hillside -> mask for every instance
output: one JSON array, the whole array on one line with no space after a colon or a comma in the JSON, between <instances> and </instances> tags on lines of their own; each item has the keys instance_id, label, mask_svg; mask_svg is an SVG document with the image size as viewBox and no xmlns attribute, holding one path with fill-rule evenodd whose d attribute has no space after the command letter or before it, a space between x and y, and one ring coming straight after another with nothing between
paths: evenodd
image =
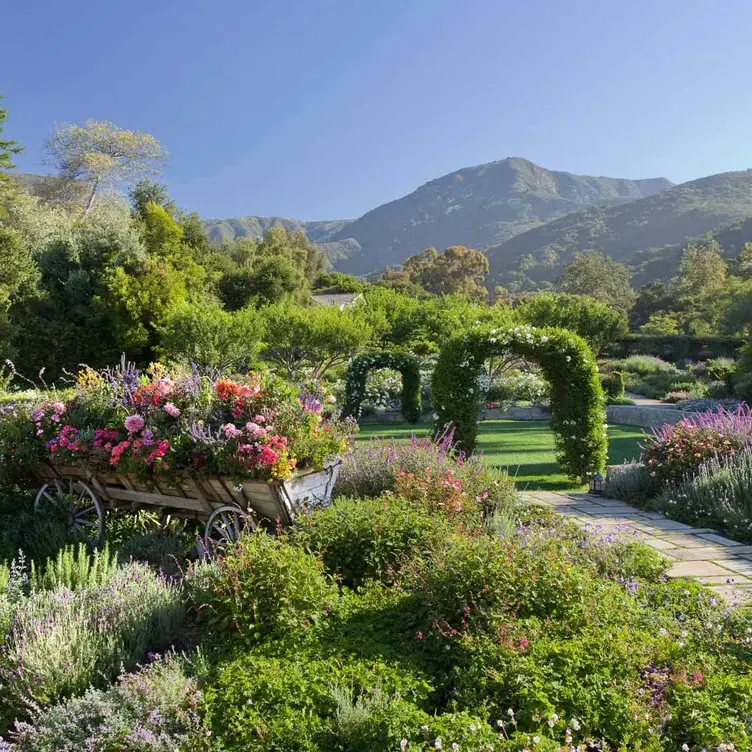
<instances>
[{"instance_id":1,"label":"hillside","mask_svg":"<svg viewBox=\"0 0 752 752\"><path fill-rule=\"evenodd\" d=\"M211 240L215 242L227 241L240 237L247 237L260 240L270 228L279 225L290 231L303 231L311 242L319 244L328 257L333 263L357 250L357 243L348 239L336 242L330 242L331 237L351 222L349 220L313 221L302 221L281 217L248 216L228 219L204 220L205 228Z\"/></svg>"},{"instance_id":2,"label":"hillside","mask_svg":"<svg viewBox=\"0 0 752 752\"><path fill-rule=\"evenodd\" d=\"M610 205L650 196L671 186L671 182L663 178L632 180L583 176L547 170L521 158L508 158L503 160L465 168L433 180L404 197L375 208L354 221L302 222L287 219L251 217L210 221L205 224L214 239L249 235L255 238L276 222L293 229L303 229L312 241L319 243L338 269L355 274L367 274L401 262L428 247L444 248L459 244L483 249L502 242L519 233L587 205L605 202Z\"/></svg>"},{"instance_id":3,"label":"hillside","mask_svg":"<svg viewBox=\"0 0 752 752\"><path fill-rule=\"evenodd\" d=\"M685 239L713 231L723 223L752 215L752 170L714 175L672 187L657 194L617 205L586 207L523 233L487 250L491 268L490 279L513 289L534 288L542 282L553 280L577 250L600 248L616 260L642 267L659 262L651 274L639 274L644 278L669 275L676 266L672 264L660 264L661 259L678 258L677 251Z\"/></svg>"}]
</instances>

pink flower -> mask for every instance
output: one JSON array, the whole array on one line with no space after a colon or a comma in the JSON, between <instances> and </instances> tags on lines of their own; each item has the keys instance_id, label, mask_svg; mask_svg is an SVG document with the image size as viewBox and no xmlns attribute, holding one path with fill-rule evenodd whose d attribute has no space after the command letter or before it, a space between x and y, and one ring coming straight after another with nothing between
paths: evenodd
<instances>
[{"instance_id":1,"label":"pink flower","mask_svg":"<svg viewBox=\"0 0 752 752\"><path fill-rule=\"evenodd\" d=\"M145 424L144 419L139 415L131 415L126 418L124 422L125 427L128 432L131 433L137 432L143 428Z\"/></svg>"},{"instance_id":2,"label":"pink flower","mask_svg":"<svg viewBox=\"0 0 752 752\"><path fill-rule=\"evenodd\" d=\"M180 409L175 406L172 402L167 402L163 408L165 413L172 417L178 417L180 414Z\"/></svg>"},{"instance_id":3,"label":"pink flower","mask_svg":"<svg viewBox=\"0 0 752 752\"><path fill-rule=\"evenodd\" d=\"M242 431L236 427L233 423L229 423L222 426L221 430L224 434L226 438L235 438L241 435Z\"/></svg>"},{"instance_id":4,"label":"pink flower","mask_svg":"<svg viewBox=\"0 0 752 752\"><path fill-rule=\"evenodd\" d=\"M267 433L267 429L253 422L248 422L245 426L246 431L247 431L251 438L257 439L265 437Z\"/></svg>"},{"instance_id":5,"label":"pink flower","mask_svg":"<svg viewBox=\"0 0 752 752\"><path fill-rule=\"evenodd\" d=\"M336 398L335 396L330 394L330 395L327 396L326 401L327 403L332 404L336 403Z\"/></svg>"},{"instance_id":6,"label":"pink flower","mask_svg":"<svg viewBox=\"0 0 752 752\"><path fill-rule=\"evenodd\" d=\"M263 464L272 465L278 460L279 454L267 446L262 446L259 456L259 461Z\"/></svg>"}]
</instances>

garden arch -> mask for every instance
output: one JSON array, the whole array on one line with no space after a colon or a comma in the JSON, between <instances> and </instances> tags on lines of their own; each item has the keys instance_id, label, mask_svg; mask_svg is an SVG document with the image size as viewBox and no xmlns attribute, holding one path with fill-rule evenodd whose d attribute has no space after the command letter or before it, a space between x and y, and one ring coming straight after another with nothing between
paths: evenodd
<instances>
[{"instance_id":1,"label":"garden arch","mask_svg":"<svg viewBox=\"0 0 752 752\"><path fill-rule=\"evenodd\" d=\"M485 360L494 357L523 357L538 364L551 390L552 424L560 467L572 478L584 479L605 467L607 447L603 392L592 353L584 339L565 329L517 326L504 329L479 328L452 339L442 347L432 381L432 401L438 429L442 429L449 423L454 424L457 443L463 451L472 451L475 447L477 432L477 419L482 397L479 382Z\"/></svg>"},{"instance_id":2,"label":"garden arch","mask_svg":"<svg viewBox=\"0 0 752 752\"><path fill-rule=\"evenodd\" d=\"M400 371L402 378L402 390L401 411L405 419L411 423L419 423L422 412L421 400L420 363L416 357L405 353L383 352L374 352L361 355L352 360L347 368L344 414L358 418L361 412L361 404L364 398L368 374L375 369L388 368Z\"/></svg>"}]
</instances>

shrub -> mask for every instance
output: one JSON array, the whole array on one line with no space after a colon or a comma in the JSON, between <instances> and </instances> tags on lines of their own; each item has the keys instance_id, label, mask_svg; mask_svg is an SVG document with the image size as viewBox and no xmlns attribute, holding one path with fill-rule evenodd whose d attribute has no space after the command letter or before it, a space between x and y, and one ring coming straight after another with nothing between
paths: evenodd
<instances>
[{"instance_id":1,"label":"shrub","mask_svg":"<svg viewBox=\"0 0 752 752\"><path fill-rule=\"evenodd\" d=\"M743 452L734 456L712 457L700 465L696 473L677 486L669 488L654 500L653 505L675 519L692 524L709 525L725 532L732 538L746 542L752 542L752 453Z\"/></svg>"},{"instance_id":2,"label":"shrub","mask_svg":"<svg viewBox=\"0 0 752 752\"><path fill-rule=\"evenodd\" d=\"M400 664L394 665L377 656L360 659L353 656L322 656L305 654L271 655L257 650L220 664L216 683L206 690L205 697L214 737L221 739L227 749L267 752L320 752L332 750L387 752L400 748L401 734L406 730L400 723L411 709L422 720L427 716L406 701L425 702L431 688L418 672L406 671Z\"/></svg>"},{"instance_id":3,"label":"shrub","mask_svg":"<svg viewBox=\"0 0 752 752\"><path fill-rule=\"evenodd\" d=\"M193 552L196 540L187 535L183 536L173 533L164 533L157 531L138 534L126 540L119 552L120 559L126 561L133 560L145 562L154 568L170 576L176 576L180 573L182 566Z\"/></svg>"},{"instance_id":4,"label":"shrub","mask_svg":"<svg viewBox=\"0 0 752 752\"><path fill-rule=\"evenodd\" d=\"M111 554L107 545L100 551L95 550L91 555L84 544L79 542L78 546L67 546L59 550L55 559L48 558L43 566L38 567L31 561L30 578L30 586L32 590L52 590L62 586L71 590L97 587L107 585L118 573L117 557Z\"/></svg>"},{"instance_id":5,"label":"shrub","mask_svg":"<svg viewBox=\"0 0 752 752\"><path fill-rule=\"evenodd\" d=\"M200 692L196 681L186 669L192 669L185 659L168 656L135 673L122 676L116 685L106 690L88 689L84 695L73 698L37 713L32 724L24 722L18 723L10 735L12 742L5 749L9 752L49 752L53 750L86 750L90 752L113 752L120 750L131 752L172 752L178 749L193 752L208 752L211 748L209 731L202 721Z\"/></svg>"},{"instance_id":6,"label":"shrub","mask_svg":"<svg viewBox=\"0 0 752 752\"><path fill-rule=\"evenodd\" d=\"M647 500L650 484L649 473L644 463L633 461L620 465L609 466L605 481L604 492L607 497L618 499L627 502L641 504Z\"/></svg>"},{"instance_id":7,"label":"shrub","mask_svg":"<svg viewBox=\"0 0 752 752\"><path fill-rule=\"evenodd\" d=\"M679 372L676 366L657 357L649 355L631 355L621 362L620 366L622 370L637 374L642 376L651 375L662 373L669 374L675 374Z\"/></svg>"},{"instance_id":8,"label":"shrub","mask_svg":"<svg viewBox=\"0 0 752 752\"><path fill-rule=\"evenodd\" d=\"M335 575L343 585L357 588L367 580L374 579L386 583L392 583L403 566L442 547L447 539L447 527L442 519L429 513L425 508L399 498L386 496L378 499L339 499L331 507L299 517L294 534L295 541L311 553L322 558L328 574Z\"/></svg>"},{"instance_id":9,"label":"shrub","mask_svg":"<svg viewBox=\"0 0 752 752\"><path fill-rule=\"evenodd\" d=\"M398 479L406 474L420 475L428 468L433 478L446 478L450 472L454 478L460 480L465 497L480 504L486 512L516 503L516 493L513 481L505 474L493 473L482 462L479 456L467 456L456 448L453 430L448 430L432 439L428 437L418 439L414 434L408 442L402 443L380 439L375 439L357 447L345 457L334 491L334 497L375 497L396 489Z\"/></svg>"},{"instance_id":10,"label":"shrub","mask_svg":"<svg viewBox=\"0 0 752 752\"><path fill-rule=\"evenodd\" d=\"M64 587L36 593L7 607L8 622L4 623L0 604L0 628L5 630L3 648L0 652L0 676L5 704L0 710L0 727L34 707L47 705L64 697L83 692L92 684L100 684L142 660L150 650L166 648L176 636L183 623L183 608L178 590L141 565L132 564L123 568L104 586L72 592Z\"/></svg>"},{"instance_id":11,"label":"shrub","mask_svg":"<svg viewBox=\"0 0 752 752\"><path fill-rule=\"evenodd\" d=\"M667 403L674 404L679 402L686 401L693 398L693 392L686 390L680 390L678 391L670 391L663 397L663 401Z\"/></svg>"},{"instance_id":12,"label":"shrub","mask_svg":"<svg viewBox=\"0 0 752 752\"><path fill-rule=\"evenodd\" d=\"M193 566L186 581L190 595L202 621L222 632L226 632L247 643L254 643L269 634L292 637L323 618L335 593L324 575L322 562L314 556L282 539L275 538L260 530L241 537L240 541L210 564L200 563Z\"/></svg>"},{"instance_id":13,"label":"shrub","mask_svg":"<svg viewBox=\"0 0 752 752\"><path fill-rule=\"evenodd\" d=\"M732 455L752 446L752 410L741 407L734 413L721 409L686 417L678 423L654 429L652 435L647 438L643 459L653 480L653 487L658 489L669 483L678 483L685 477L695 473L704 460L716 455Z\"/></svg>"},{"instance_id":14,"label":"shrub","mask_svg":"<svg viewBox=\"0 0 752 752\"><path fill-rule=\"evenodd\" d=\"M617 398L607 398L607 405L635 405L636 403L634 400L626 397L621 397Z\"/></svg>"},{"instance_id":15,"label":"shrub","mask_svg":"<svg viewBox=\"0 0 752 752\"><path fill-rule=\"evenodd\" d=\"M717 411L722 408L727 411L732 412L738 410L743 403L738 400L732 399L693 399L678 403L678 407L684 411L703 413L710 411Z\"/></svg>"},{"instance_id":16,"label":"shrub","mask_svg":"<svg viewBox=\"0 0 752 752\"><path fill-rule=\"evenodd\" d=\"M528 372L519 372L495 377L486 395L487 400L513 402L527 402L540 403L548 400L549 396L548 384L537 374Z\"/></svg>"},{"instance_id":17,"label":"shrub","mask_svg":"<svg viewBox=\"0 0 752 752\"><path fill-rule=\"evenodd\" d=\"M459 541L425 567L417 585L427 616L427 624L433 624L433 634L440 637L478 630L492 632L502 620L512 614L522 619L531 616L560 619L570 616L582 603L586 579L584 570L558 556L554 547L542 546L532 550L521 547L515 542L502 542L486 536L473 540Z\"/></svg>"},{"instance_id":18,"label":"shrub","mask_svg":"<svg viewBox=\"0 0 752 752\"><path fill-rule=\"evenodd\" d=\"M619 371L612 371L601 376L601 384L606 395L609 400L617 399L624 396L625 387L623 374Z\"/></svg>"}]
</instances>

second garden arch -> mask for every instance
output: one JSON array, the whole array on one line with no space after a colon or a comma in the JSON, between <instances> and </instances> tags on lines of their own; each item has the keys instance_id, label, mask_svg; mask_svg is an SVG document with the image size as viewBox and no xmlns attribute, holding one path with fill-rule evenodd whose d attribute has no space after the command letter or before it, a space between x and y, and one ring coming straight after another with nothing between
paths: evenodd
<instances>
[{"instance_id":1,"label":"second garden arch","mask_svg":"<svg viewBox=\"0 0 752 752\"><path fill-rule=\"evenodd\" d=\"M420 372L420 362L416 357L405 353L383 352L374 352L361 355L352 360L347 368L344 414L356 418L360 417L362 402L365 396L366 385L369 372L379 369L388 368L399 371L402 376L402 390L401 411L405 419L411 423L419 422L422 414Z\"/></svg>"},{"instance_id":2,"label":"second garden arch","mask_svg":"<svg viewBox=\"0 0 752 752\"><path fill-rule=\"evenodd\" d=\"M459 448L467 452L474 450L477 434L477 419L482 397L478 380L487 359L496 356L521 356L538 364L550 386L552 419L559 465L571 478L583 480L606 466L607 437L604 419L604 399L595 361L589 347L581 337L565 329L517 326L504 329L478 328L451 340L442 347L432 381L431 397L438 429L453 423Z\"/></svg>"}]
</instances>

